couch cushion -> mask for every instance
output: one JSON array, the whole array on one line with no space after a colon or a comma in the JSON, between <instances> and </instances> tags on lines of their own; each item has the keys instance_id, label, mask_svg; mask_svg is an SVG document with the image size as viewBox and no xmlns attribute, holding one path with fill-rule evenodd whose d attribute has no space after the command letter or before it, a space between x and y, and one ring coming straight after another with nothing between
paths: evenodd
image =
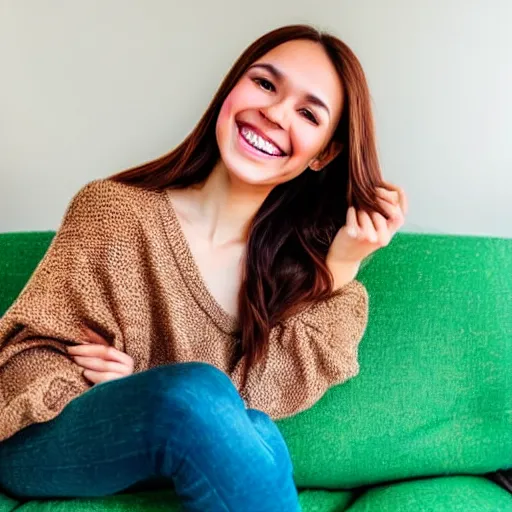
<instances>
[{"instance_id":1,"label":"couch cushion","mask_svg":"<svg viewBox=\"0 0 512 512\"><path fill-rule=\"evenodd\" d=\"M431 512L510 512L512 508L512 497L504 490L488 480L477 477L458 476L429 479L399 483L386 486L378 486L367 491L354 501L352 493L320 490L305 490L300 493L300 501L303 512L408 512L412 511ZM177 499L173 491L161 490L90 499L48 500L34 500L20 505L0 494L0 512L11 512L15 510L22 512L104 512L177 512L181 510Z\"/></svg>"},{"instance_id":2,"label":"couch cushion","mask_svg":"<svg viewBox=\"0 0 512 512\"><path fill-rule=\"evenodd\" d=\"M0 234L0 315L1 317L18 295L39 262L47 250L49 245L55 234L54 232L26 232L22 233L4 233Z\"/></svg>"},{"instance_id":3,"label":"couch cushion","mask_svg":"<svg viewBox=\"0 0 512 512\"><path fill-rule=\"evenodd\" d=\"M125 494L121 494L99 498L82 498L74 499L34 500L24 503L17 508L15 512L104 512L179 512L183 509L180 508L179 501L173 491L161 490L159 491L149 491Z\"/></svg>"},{"instance_id":4,"label":"couch cushion","mask_svg":"<svg viewBox=\"0 0 512 512\"><path fill-rule=\"evenodd\" d=\"M141 492L91 499L47 500L35 500L27 502L21 505L0 494L0 512L11 512L15 510L22 512L104 512L177 512L181 510L178 499L172 491L162 490L160 491ZM302 512L343 512L351 499L351 492L333 492L318 490L305 491L300 494L300 501L302 508Z\"/></svg>"},{"instance_id":5,"label":"couch cushion","mask_svg":"<svg viewBox=\"0 0 512 512\"><path fill-rule=\"evenodd\" d=\"M176 512L180 511L179 501L172 490L158 490L124 494L100 498L57 500L33 500L20 505L16 502L0 494L0 512L11 512L15 510L22 512L80 512L84 511L93 512L99 511L116 512ZM300 494L300 501L302 508L302 512L340 512L344 510L350 501L352 496L351 492L334 492L318 490L304 491Z\"/></svg>"},{"instance_id":6,"label":"couch cushion","mask_svg":"<svg viewBox=\"0 0 512 512\"><path fill-rule=\"evenodd\" d=\"M348 504L353 500L352 492L316 490L304 490L299 495L300 503L302 508L302 512L340 512L345 511Z\"/></svg>"},{"instance_id":7,"label":"couch cushion","mask_svg":"<svg viewBox=\"0 0 512 512\"><path fill-rule=\"evenodd\" d=\"M512 240L470 237L399 234L388 247L375 253L358 277L367 285L370 296L370 321L359 351L360 373L353 379L328 391L322 400L309 410L278 423L291 451L298 487L348 488L413 477L450 474L478 474L512 466Z\"/></svg>"},{"instance_id":8,"label":"couch cushion","mask_svg":"<svg viewBox=\"0 0 512 512\"><path fill-rule=\"evenodd\" d=\"M19 502L16 501L4 495L3 495L0 490L0 512L11 512L15 510L19 505Z\"/></svg>"},{"instance_id":9,"label":"couch cushion","mask_svg":"<svg viewBox=\"0 0 512 512\"><path fill-rule=\"evenodd\" d=\"M489 512L512 512L512 496L500 487L484 478L468 476L455 476L453 477L445 477L399 483L387 486L379 486L368 491L356 500L353 505L346 509L346 512Z\"/></svg>"}]
</instances>

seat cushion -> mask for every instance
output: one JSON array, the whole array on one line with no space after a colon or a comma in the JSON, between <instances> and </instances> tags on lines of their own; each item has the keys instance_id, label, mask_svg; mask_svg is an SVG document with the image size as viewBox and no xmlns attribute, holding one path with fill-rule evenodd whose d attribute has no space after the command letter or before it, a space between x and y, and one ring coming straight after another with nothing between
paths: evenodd
<instances>
[{"instance_id":1,"label":"seat cushion","mask_svg":"<svg viewBox=\"0 0 512 512\"><path fill-rule=\"evenodd\" d=\"M405 482L372 488L359 497L352 505L347 508L345 512L489 512L512 512L512 495L492 482L484 478L469 476L455 476L453 477L443 477Z\"/></svg>"},{"instance_id":2,"label":"seat cushion","mask_svg":"<svg viewBox=\"0 0 512 512\"><path fill-rule=\"evenodd\" d=\"M341 512L346 510L346 508L353 499L351 492L316 490L304 490L299 495L302 512Z\"/></svg>"},{"instance_id":3,"label":"seat cushion","mask_svg":"<svg viewBox=\"0 0 512 512\"><path fill-rule=\"evenodd\" d=\"M16 501L6 496L0 491L0 512L11 512L15 510L19 505L19 502Z\"/></svg>"},{"instance_id":4,"label":"seat cushion","mask_svg":"<svg viewBox=\"0 0 512 512\"><path fill-rule=\"evenodd\" d=\"M21 504L0 494L0 512L51 512L104 512L177 512L181 510L178 499L173 491L157 490L115 495L103 498L56 500L34 500ZM339 512L344 510L351 499L351 492L334 492L318 490L305 491L300 494L300 501L303 512Z\"/></svg>"},{"instance_id":5,"label":"seat cushion","mask_svg":"<svg viewBox=\"0 0 512 512\"><path fill-rule=\"evenodd\" d=\"M456 476L417 480L375 487L366 491L354 501L353 493L321 490L305 490L300 493L300 502L304 512L487 512L512 512L512 496L500 487L484 478L468 476ZM174 492L165 490L115 495L103 498L36 501L35 500L20 504L0 495L0 512L77 512L179 512L181 508Z\"/></svg>"},{"instance_id":6,"label":"seat cushion","mask_svg":"<svg viewBox=\"0 0 512 512\"><path fill-rule=\"evenodd\" d=\"M104 512L179 512L182 510L180 506L179 501L174 492L170 490L158 490L124 494L98 498L32 500L24 503L15 508L16 512ZM0 512L4 512L4 510L0 508Z\"/></svg>"}]
</instances>

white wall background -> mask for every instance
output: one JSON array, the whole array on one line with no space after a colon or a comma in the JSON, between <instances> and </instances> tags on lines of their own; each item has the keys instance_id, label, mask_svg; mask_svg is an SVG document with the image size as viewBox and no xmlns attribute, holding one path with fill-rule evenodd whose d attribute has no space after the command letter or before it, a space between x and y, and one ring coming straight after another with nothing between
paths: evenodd
<instances>
[{"instance_id":1,"label":"white wall background","mask_svg":"<svg viewBox=\"0 0 512 512\"><path fill-rule=\"evenodd\" d=\"M334 32L354 49L367 73L374 100L381 157L385 177L407 189L411 207L405 230L512 237L512 0L261 0L255 3L233 0L202 1L138 0L0 0L0 231L57 229L70 198L85 183L159 156L172 148L193 128L229 67L246 46L266 31L288 23L307 22Z\"/></svg>"}]
</instances>

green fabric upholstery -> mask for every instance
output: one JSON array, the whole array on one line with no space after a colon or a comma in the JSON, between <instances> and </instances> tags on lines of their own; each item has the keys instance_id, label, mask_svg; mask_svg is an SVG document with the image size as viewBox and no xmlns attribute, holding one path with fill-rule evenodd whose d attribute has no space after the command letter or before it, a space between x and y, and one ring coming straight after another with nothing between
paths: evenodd
<instances>
[{"instance_id":1,"label":"green fabric upholstery","mask_svg":"<svg viewBox=\"0 0 512 512\"><path fill-rule=\"evenodd\" d=\"M278 423L290 449L304 512L403 512L407 511L466 512L512 512L512 496L489 480L476 475L512 466L512 240L480 237L398 234L388 247L377 252L361 270L359 278L367 287L370 295L370 321L359 351L361 371L358 377L331 389L312 409ZM17 502L0 494L0 512L83 511L179 511L179 505L172 491L147 491L122 494L105 498ZM22 289L54 236L53 232L0 234L0 316L6 310Z\"/></svg>"},{"instance_id":2,"label":"green fabric upholstery","mask_svg":"<svg viewBox=\"0 0 512 512\"><path fill-rule=\"evenodd\" d=\"M512 501L509 493L488 480L480 477L466 476L445 477L406 482L387 486L380 486L370 490L358 499L353 505L346 509L346 512L471 512L510 512L512 508Z\"/></svg>"},{"instance_id":3,"label":"green fabric upholstery","mask_svg":"<svg viewBox=\"0 0 512 512\"><path fill-rule=\"evenodd\" d=\"M478 477L442 477L401 483L373 488L367 491L354 502L350 492L341 492L316 490L300 492L300 502L304 512L465 512L512 512L512 501L508 493L488 480ZM54 500L41 501L35 500L19 505L13 501L9 504L0 500L0 512L99 512L177 512L181 510L175 494L171 491L152 491L133 494L123 494L104 498L86 499Z\"/></svg>"},{"instance_id":4,"label":"green fabric upholstery","mask_svg":"<svg viewBox=\"0 0 512 512\"><path fill-rule=\"evenodd\" d=\"M83 511L92 512L178 512L182 509L176 496L172 491L163 490L161 491L139 492L131 494L120 494L102 498L58 500L34 500L21 505L15 512L81 512Z\"/></svg>"},{"instance_id":5,"label":"green fabric upholstery","mask_svg":"<svg viewBox=\"0 0 512 512\"><path fill-rule=\"evenodd\" d=\"M344 512L353 499L352 493L344 491L307 490L301 492L299 496L301 506L304 512Z\"/></svg>"},{"instance_id":6,"label":"green fabric upholstery","mask_svg":"<svg viewBox=\"0 0 512 512\"><path fill-rule=\"evenodd\" d=\"M19 502L16 501L4 495L0 492L0 512L11 512L15 510L19 505Z\"/></svg>"},{"instance_id":7,"label":"green fabric upholstery","mask_svg":"<svg viewBox=\"0 0 512 512\"><path fill-rule=\"evenodd\" d=\"M298 487L348 488L414 477L464 473L477 474L512 467L512 240L487 238L401 234L386 248L376 253L359 277L370 293L370 323L360 347L360 374L343 385L332 388L317 405L301 414L278 423L292 453Z\"/></svg>"},{"instance_id":8,"label":"green fabric upholstery","mask_svg":"<svg viewBox=\"0 0 512 512\"><path fill-rule=\"evenodd\" d=\"M181 508L175 494L171 491L152 491L150 492L140 492L132 494L123 494L102 498L89 499L55 500L42 501L36 500L23 504L15 512L67 512L71 511L104 512L179 512ZM300 494L300 502L305 512L333 512L344 511L350 501L351 493L347 492L307 491Z\"/></svg>"},{"instance_id":9,"label":"green fabric upholstery","mask_svg":"<svg viewBox=\"0 0 512 512\"><path fill-rule=\"evenodd\" d=\"M21 233L0 233L0 315L1 317L20 292L35 268L47 250L49 245L55 234L54 232L25 232Z\"/></svg>"},{"instance_id":10,"label":"green fabric upholstery","mask_svg":"<svg viewBox=\"0 0 512 512\"><path fill-rule=\"evenodd\" d=\"M80 512L84 511L91 512L177 512L181 510L177 496L171 490L162 490L160 491L140 492L129 494L120 494L103 498L58 500L34 500L21 504L0 494L0 512ZM344 511L351 501L352 493L348 492L338 492L318 490L300 492L300 502L304 512L335 512Z\"/></svg>"}]
</instances>

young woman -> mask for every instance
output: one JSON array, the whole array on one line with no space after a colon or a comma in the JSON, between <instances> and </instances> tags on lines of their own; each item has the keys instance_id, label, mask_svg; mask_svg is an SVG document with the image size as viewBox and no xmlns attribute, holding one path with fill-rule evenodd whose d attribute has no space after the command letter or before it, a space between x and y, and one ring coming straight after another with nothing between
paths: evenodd
<instances>
[{"instance_id":1,"label":"young woman","mask_svg":"<svg viewBox=\"0 0 512 512\"><path fill-rule=\"evenodd\" d=\"M312 406L329 388L358 374L357 350L368 320L367 290L355 279L362 260L388 242L403 223L407 206L404 191L382 180L378 163L368 89L361 66L351 50L338 39L307 26L289 26L268 33L251 45L233 66L196 128L177 148L160 159L86 186L72 200L56 237L22 293L0 322L0 486L19 498L106 496L159 477L170 481L188 511L294 511L299 509L288 450L273 420L295 414Z\"/></svg>"}]
</instances>

